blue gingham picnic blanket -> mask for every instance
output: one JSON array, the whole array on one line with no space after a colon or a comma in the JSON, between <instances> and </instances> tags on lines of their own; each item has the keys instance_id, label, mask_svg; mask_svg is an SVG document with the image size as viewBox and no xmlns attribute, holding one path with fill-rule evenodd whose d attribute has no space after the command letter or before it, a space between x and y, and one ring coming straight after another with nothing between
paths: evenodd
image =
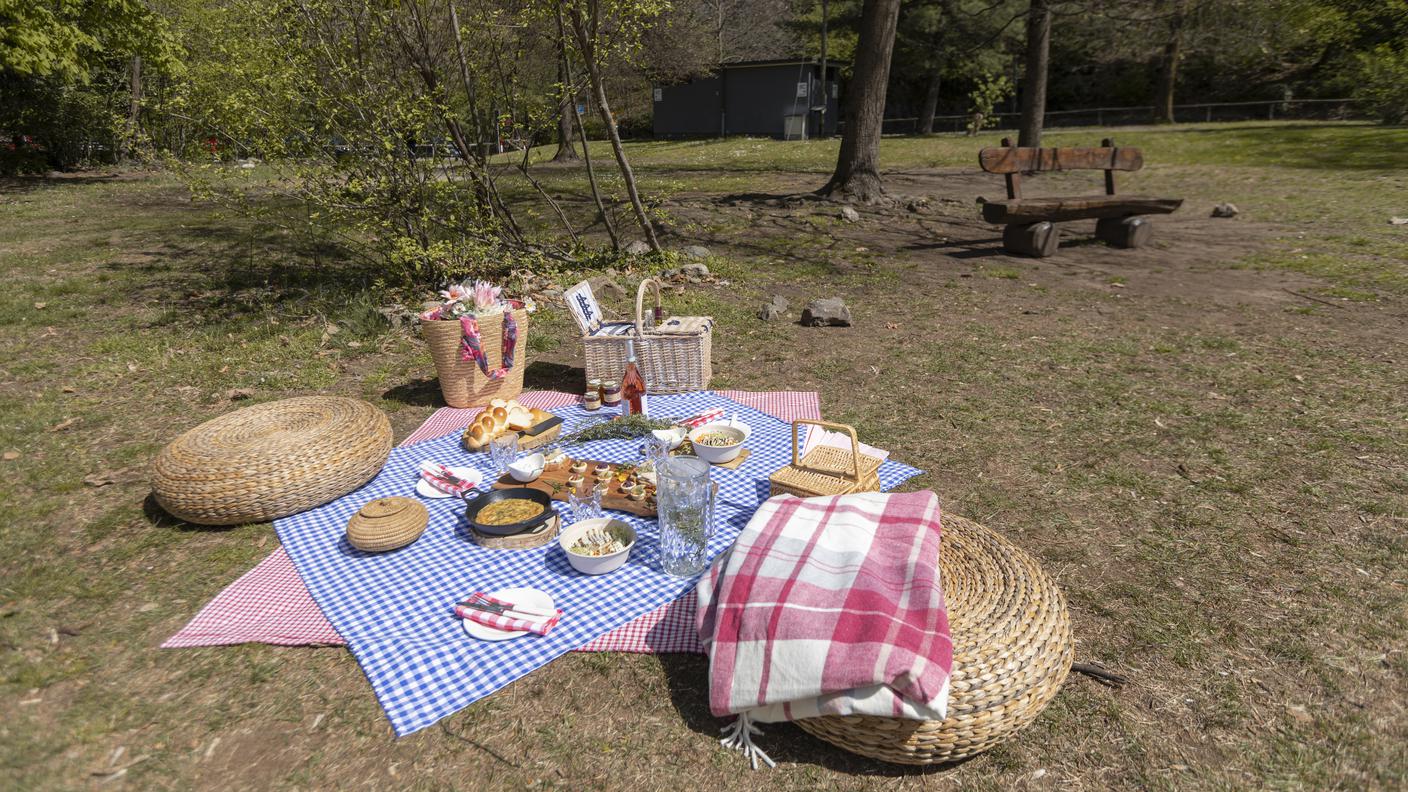
<instances>
[{"instance_id":1,"label":"blue gingham picnic blanket","mask_svg":"<svg viewBox=\"0 0 1408 792\"><path fill-rule=\"evenodd\" d=\"M393 449L384 468L371 482L345 497L315 509L274 522L280 538L312 596L361 665L398 737L424 728L580 646L686 593L697 581L670 577L659 571L657 521L619 512L610 514L635 526L640 537L624 568L605 576L585 576L572 569L555 541L534 550L491 550L472 543L459 499L425 500L430 522L422 537L404 549L378 554L359 552L344 540L347 521L367 500L394 495L413 497L420 463L428 459L451 465L473 465L493 479L487 454L466 452L457 434ZM709 553L711 559L730 545L769 492L768 475L791 461L791 425L709 391L686 394L650 396L650 411L653 416L686 417L717 406L751 426L748 458L735 470L713 468L710 474L719 487ZM528 586L548 591L565 614L560 624L546 636L531 636L489 643L468 637L451 608L473 591L488 591L511 586ZM639 460L640 440L608 440L570 447L573 456L616 462ZM592 413L573 405L553 410L564 419L563 436L607 417L607 410ZM887 460L878 471L883 489L890 489L921 472L913 467Z\"/></svg>"}]
</instances>

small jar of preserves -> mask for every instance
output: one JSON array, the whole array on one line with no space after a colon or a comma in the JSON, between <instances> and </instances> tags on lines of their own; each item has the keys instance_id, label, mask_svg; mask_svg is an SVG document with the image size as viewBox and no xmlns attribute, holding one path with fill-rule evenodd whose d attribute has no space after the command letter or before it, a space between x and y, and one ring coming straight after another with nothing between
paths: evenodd
<instances>
[{"instance_id":1,"label":"small jar of preserves","mask_svg":"<svg viewBox=\"0 0 1408 792\"><path fill-rule=\"evenodd\" d=\"M621 387L619 383L612 380L604 380L601 385L601 404L609 408L619 407L622 397Z\"/></svg>"}]
</instances>

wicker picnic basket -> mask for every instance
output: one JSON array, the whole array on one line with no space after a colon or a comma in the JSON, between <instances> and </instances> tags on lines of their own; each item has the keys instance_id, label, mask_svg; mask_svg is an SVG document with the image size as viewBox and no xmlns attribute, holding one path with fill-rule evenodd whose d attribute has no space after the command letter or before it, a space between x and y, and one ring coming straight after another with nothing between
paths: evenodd
<instances>
[{"instance_id":1,"label":"wicker picnic basket","mask_svg":"<svg viewBox=\"0 0 1408 792\"><path fill-rule=\"evenodd\" d=\"M878 475L881 460L861 453L854 427L810 419L799 419L792 423L792 463L770 475L770 495L790 494L802 497L844 495L859 492L876 492L881 490ZM849 452L831 446L819 445L802 457L800 451L800 428L801 424L810 424L825 428L841 430L849 435L853 449Z\"/></svg>"},{"instance_id":2,"label":"wicker picnic basket","mask_svg":"<svg viewBox=\"0 0 1408 792\"><path fill-rule=\"evenodd\" d=\"M945 515L939 563L954 647L947 716L944 721L924 721L868 716L828 716L795 721L800 728L845 750L884 761L912 765L927 765L958 761L991 748L1031 723L1055 696L1070 670L1074 649L1068 612L1061 591L1032 557L991 530L958 516Z\"/></svg>"},{"instance_id":3,"label":"wicker picnic basket","mask_svg":"<svg viewBox=\"0 0 1408 792\"><path fill-rule=\"evenodd\" d=\"M513 365L501 379L490 379L473 360L462 360L460 350L463 333L459 320L422 320L422 330L432 355L444 400L451 407L464 408L488 405L494 399L513 399L522 392L527 349L528 315L524 309L514 309L511 314L519 329ZM480 321L481 344L490 370L502 365L503 324L494 317L487 317Z\"/></svg>"},{"instance_id":4,"label":"wicker picnic basket","mask_svg":"<svg viewBox=\"0 0 1408 792\"><path fill-rule=\"evenodd\" d=\"M634 329L625 335L592 335L593 328L584 328L582 339L584 347L586 378L619 381L624 374L626 358L626 341L633 341L638 364L650 393L679 393L706 389L712 376L712 323L703 317L680 317L694 331L689 333L669 333L646 330L643 315L646 290L652 288L656 308L662 307L659 283L648 277L640 284L636 295Z\"/></svg>"},{"instance_id":5,"label":"wicker picnic basket","mask_svg":"<svg viewBox=\"0 0 1408 792\"><path fill-rule=\"evenodd\" d=\"M392 431L386 414L366 401L340 397L311 396L287 399L244 408L206 422L180 435L159 453L152 468L154 498L169 513L188 522L209 525L232 525L267 521L316 507L351 492L375 476L387 459L392 446Z\"/></svg>"}]
</instances>

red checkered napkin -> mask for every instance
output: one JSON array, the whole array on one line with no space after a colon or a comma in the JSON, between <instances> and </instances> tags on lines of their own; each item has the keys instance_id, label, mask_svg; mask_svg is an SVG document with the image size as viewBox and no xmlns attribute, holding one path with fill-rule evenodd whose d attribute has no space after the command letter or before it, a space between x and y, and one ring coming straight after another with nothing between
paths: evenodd
<instances>
[{"instance_id":1,"label":"red checkered napkin","mask_svg":"<svg viewBox=\"0 0 1408 792\"><path fill-rule=\"evenodd\" d=\"M677 421L677 425L683 426L692 429L699 427L719 419L725 414L723 408L712 408L692 417Z\"/></svg>"},{"instance_id":2,"label":"red checkered napkin","mask_svg":"<svg viewBox=\"0 0 1408 792\"><path fill-rule=\"evenodd\" d=\"M455 606L454 611L457 616L486 626L505 631L528 631L540 635L545 635L558 624L563 614L561 609L554 610L554 615L545 619L532 620L497 614L468 607L469 603L478 600L490 604L516 609L513 603L509 603L485 594L477 592L464 602Z\"/></svg>"},{"instance_id":3,"label":"red checkered napkin","mask_svg":"<svg viewBox=\"0 0 1408 792\"><path fill-rule=\"evenodd\" d=\"M423 461L420 468L420 474L430 485L437 489L452 495L461 495L473 489L474 485L470 482L460 479L458 484L452 480L458 478L444 465L431 461Z\"/></svg>"}]
</instances>

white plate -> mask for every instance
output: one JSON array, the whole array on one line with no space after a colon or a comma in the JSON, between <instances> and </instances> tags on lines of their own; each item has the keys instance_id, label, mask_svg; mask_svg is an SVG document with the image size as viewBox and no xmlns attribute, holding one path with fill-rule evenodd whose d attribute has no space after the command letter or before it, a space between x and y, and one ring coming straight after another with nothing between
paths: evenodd
<instances>
[{"instance_id":1,"label":"white plate","mask_svg":"<svg viewBox=\"0 0 1408 792\"><path fill-rule=\"evenodd\" d=\"M535 609L546 611L555 611L555 605L552 596L546 592L534 588L512 587L488 593L492 597ZM494 641L511 639L530 634L527 630L513 631L504 631L467 619L462 619L462 627L468 635L475 638Z\"/></svg>"},{"instance_id":2,"label":"white plate","mask_svg":"<svg viewBox=\"0 0 1408 792\"><path fill-rule=\"evenodd\" d=\"M457 497L437 488L428 482L424 477L420 477L417 470L418 481L415 488L417 493L424 498L435 499ZM447 467L453 475L470 482L477 488L482 482L483 474L476 468L465 466L453 467Z\"/></svg>"}]
</instances>

